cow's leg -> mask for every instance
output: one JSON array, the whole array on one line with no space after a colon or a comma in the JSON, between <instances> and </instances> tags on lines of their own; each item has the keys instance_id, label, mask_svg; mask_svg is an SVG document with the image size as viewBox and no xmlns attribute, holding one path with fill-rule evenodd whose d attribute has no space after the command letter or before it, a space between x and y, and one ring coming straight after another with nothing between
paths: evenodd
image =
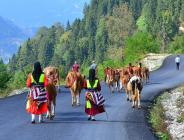
<instances>
[{"instance_id":1,"label":"cow's leg","mask_svg":"<svg viewBox=\"0 0 184 140\"><path fill-rule=\"evenodd\" d=\"M76 98L73 90L71 90L72 102L72 106L74 106L76 102Z\"/></svg>"},{"instance_id":2,"label":"cow's leg","mask_svg":"<svg viewBox=\"0 0 184 140\"><path fill-rule=\"evenodd\" d=\"M125 88L126 98L127 96L127 101L129 101L129 93L128 89Z\"/></svg>"},{"instance_id":3,"label":"cow's leg","mask_svg":"<svg viewBox=\"0 0 184 140\"><path fill-rule=\"evenodd\" d=\"M73 93L73 105L76 105L76 94Z\"/></svg>"},{"instance_id":4,"label":"cow's leg","mask_svg":"<svg viewBox=\"0 0 184 140\"><path fill-rule=\"evenodd\" d=\"M132 99L132 86L129 82L127 85L127 89L128 93L127 91L128 95L127 97L128 99L127 100L131 101Z\"/></svg>"},{"instance_id":5,"label":"cow's leg","mask_svg":"<svg viewBox=\"0 0 184 140\"><path fill-rule=\"evenodd\" d=\"M140 96L141 96L139 92L138 96L138 100L137 98L138 104L138 108L141 108L140 100Z\"/></svg>"},{"instance_id":6,"label":"cow's leg","mask_svg":"<svg viewBox=\"0 0 184 140\"><path fill-rule=\"evenodd\" d=\"M132 100L132 108L136 107L135 106L135 100Z\"/></svg>"},{"instance_id":7,"label":"cow's leg","mask_svg":"<svg viewBox=\"0 0 184 140\"><path fill-rule=\"evenodd\" d=\"M135 109L137 106L137 100L135 98L134 105Z\"/></svg>"},{"instance_id":8,"label":"cow's leg","mask_svg":"<svg viewBox=\"0 0 184 140\"><path fill-rule=\"evenodd\" d=\"M56 101L56 97L57 96L53 97L52 108L52 116L55 117L55 113Z\"/></svg>"},{"instance_id":9,"label":"cow's leg","mask_svg":"<svg viewBox=\"0 0 184 140\"><path fill-rule=\"evenodd\" d=\"M73 94L72 97L72 106L76 105L75 104L74 98L75 98Z\"/></svg>"},{"instance_id":10,"label":"cow's leg","mask_svg":"<svg viewBox=\"0 0 184 140\"><path fill-rule=\"evenodd\" d=\"M77 106L80 106L80 97L79 92L76 96L77 104Z\"/></svg>"},{"instance_id":11,"label":"cow's leg","mask_svg":"<svg viewBox=\"0 0 184 140\"><path fill-rule=\"evenodd\" d=\"M132 108L136 107L135 106L135 95L132 95Z\"/></svg>"},{"instance_id":12,"label":"cow's leg","mask_svg":"<svg viewBox=\"0 0 184 140\"><path fill-rule=\"evenodd\" d=\"M119 86L121 92L123 87L122 85L122 81L120 79L120 83Z\"/></svg>"},{"instance_id":13,"label":"cow's leg","mask_svg":"<svg viewBox=\"0 0 184 140\"><path fill-rule=\"evenodd\" d=\"M72 106L74 106L74 94L72 90L71 92L72 102Z\"/></svg>"},{"instance_id":14,"label":"cow's leg","mask_svg":"<svg viewBox=\"0 0 184 140\"><path fill-rule=\"evenodd\" d=\"M118 88L118 84L116 80L115 82L115 88L116 92Z\"/></svg>"},{"instance_id":15,"label":"cow's leg","mask_svg":"<svg viewBox=\"0 0 184 140\"><path fill-rule=\"evenodd\" d=\"M115 90L118 91L118 83L119 82L115 81Z\"/></svg>"},{"instance_id":16,"label":"cow's leg","mask_svg":"<svg viewBox=\"0 0 184 140\"><path fill-rule=\"evenodd\" d=\"M114 92L114 82L112 82L111 85L111 90L113 94Z\"/></svg>"},{"instance_id":17,"label":"cow's leg","mask_svg":"<svg viewBox=\"0 0 184 140\"><path fill-rule=\"evenodd\" d=\"M118 80L117 83L118 92L120 92L120 80Z\"/></svg>"},{"instance_id":18,"label":"cow's leg","mask_svg":"<svg viewBox=\"0 0 184 140\"><path fill-rule=\"evenodd\" d=\"M131 103L133 95L133 94L131 90L129 93L129 100Z\"/></svg>"},{"instance_id":19,"label":"cow's leg","mask_svg":"<svg viewBox=\"0 0 184 140\"><path fill-rule=\"evenodd\" d=\"M53 119L55 116L55 106L53 102L51 104L51 118Z\"/></svg>"},{"instance_id":20,"label":"cow's leg","mask_svg":"<svg viewBox=\"0 0 184 140\"><path fill-rule=\"evenodd\" d=\"M46 116L47 119L51 119L51 101L48 101L47 104L47 108L48 108Z\"/></svg>"}]
</instances>

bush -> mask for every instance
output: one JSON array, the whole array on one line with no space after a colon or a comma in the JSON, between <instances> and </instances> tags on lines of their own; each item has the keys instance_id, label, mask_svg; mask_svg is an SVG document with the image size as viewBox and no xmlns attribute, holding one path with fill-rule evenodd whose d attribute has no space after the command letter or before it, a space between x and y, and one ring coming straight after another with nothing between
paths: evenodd
<instances>
[{"instance_id":1,"label":"bush","mask_svg":"<svg viewBox=\"0 0 184 140\"><path fill-rule=\"evenodd\" d=\"M180 116L177 118L177 122L180 123L184 122L184 112L182 112Z\"/></svg>"},{"instance_id":2,"label":"bush","mask_svg":"<svg viewBox=\"0 0 184 140\"><path fill-rule=\"evenodd\" d=\"M168 132L167 131L167 124L166 126L164 119L165 121L165 117L164 112L165 112L161 103L161 100L163 96L159 97L156 101L156 102L152 108L150 112L149 121L151 124L153 128L156 133L157 136L162 140L169 140L170 138L170 136Z\"/></svg>"},{"instance_id":3,"label":"bush","mask_svg":"<svg viewBox=\"0 0 184 140\"><path fill-rule=\"evenodd\" d=\"M143 58L145 54L150 53L158 53L159 51L159 45L157 41L157 40L154 39L152 35L148 33L138 32L136 33L131 37L127 38L126 43L125 41L125 46L126 46L124 51L125 55L125 64L127 64L131 62L134 62L139 61Z\"/></svg>"},{"instance_id":4,"label":"bush","mask_svg":"<svg viewBox=\"0 0 184 140\"><path fill-rule=\"evenodd\" d=\"M183 35L179 35L175 37L173 43L172 41L168 48L168 52L170 53L183 54L184 52L184 33Z\"/></svg>"},{"instance_id":5,"label":"bush","mask_svg":"<svg viewBox=\"0 0 184 140\"><path fill-rule=\"evenodd\" d=\"M7 84L10 78L10 74L9 76L6 66L3 62L4 61L0 60L0 90L5 90L3 89L7 88Z\"/></svg>"}]
</instances>

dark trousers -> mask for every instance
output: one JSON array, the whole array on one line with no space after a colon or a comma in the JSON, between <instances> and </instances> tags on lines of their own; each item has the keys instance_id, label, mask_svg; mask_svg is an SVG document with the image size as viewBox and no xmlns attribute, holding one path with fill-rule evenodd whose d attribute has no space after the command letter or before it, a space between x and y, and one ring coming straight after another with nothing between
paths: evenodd
<instances>
[{"instance_id":1,"label":"dark trousers","mask_svg":"<svg viewBox=\"0 0 184 140\"><path fill-rule=\"evenodd\" d=\"M180 63L176 63L176 69L179 70L179 67Z\"/></svg>"}]
</instances>

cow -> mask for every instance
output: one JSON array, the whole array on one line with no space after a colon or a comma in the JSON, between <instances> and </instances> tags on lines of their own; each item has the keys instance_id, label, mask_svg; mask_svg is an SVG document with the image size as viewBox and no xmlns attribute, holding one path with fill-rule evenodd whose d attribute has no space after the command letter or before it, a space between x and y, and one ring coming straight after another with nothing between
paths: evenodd
<instances>
[{"instance_id":1,"label":"cow","mask_svg":"<svg viewBox=\"0 0 184 140\"><path fill-rule=\"evenodd\" d=\"M110 68L106 71L106 83L107 83L110 90L110 92L111 90L113 94L114 93L114 89L117 89L115 90L120 91L120 82L119 84L120 76L120 71L119 73L118 69L114 69Z\"/></svg>"},{"instance_id":2,"label":"cow","mask_svg":"<svg viewBox=\"0 0 184 140\"><path fill-rule=\"evenodd\" d=\"M121 72L120 77L121 84L124 89L127 96L127 100L129 100L129 96L127 88L127 85L130 79L130 76L127 70L125 69Z\"/></svg>"},{"instance_id":3,"label":"cow","mask_svg":"<svg viewBox=\"0 0 184 140\"><path fill-rule=\"evenodd\" d=\"M44 73L46 76L48 80L48 86L46 87L48 99L47 104L48 111L46 117L51 120L55 117L55 112L56 102L57 90L56 88L57 84L59 89L59 72L58 68L49 66L50 67L46 67L44 70Z\"/></svg>"},{"instance_id":4,"label":"cow","mask_svg":"<svg viewBox=\"0 0 184 140\"><path fill-rule=\"evenodd\" d=\"M80 72L69 71L66 77L65 83L65 87L68 88L70 88L72 99L72 106L76 106L74 105L80 106L80 94L83 87L84 78L80 73Z\"/></svg>"},{"instance_id":5,"label":"cow","mask_svg":"<svg viewBox=\"0 0 184 140\"><path fill-rule=\"evenodd\" d=\"M147 84L149 81L149 69L147 67L143 67L142 70L142 77L146 82Z\"/></svg>"},{"instance_id":6,"label":"cow","mask_svg":"<svg viewBox=\"0 0 184 140\"><path fill-rule=\"evenodd\" d=\"M131 98L132 102L132 108L133 108L137 106L139 109L141 106L140 101L141 97L141 93L143 86L141 78L138 76L133 76L130 80L127 85L127 89L129 94L129 98Z\"/></svg>"}]
</instances>

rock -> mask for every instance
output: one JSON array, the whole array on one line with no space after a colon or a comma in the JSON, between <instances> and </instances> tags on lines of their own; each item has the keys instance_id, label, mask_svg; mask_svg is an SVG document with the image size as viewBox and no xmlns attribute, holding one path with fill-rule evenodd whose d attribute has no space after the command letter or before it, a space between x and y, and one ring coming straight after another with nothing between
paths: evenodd
<instances>
[{"instance_id":1,"label":"rock","mask_svg":"<svg viewBox=\"0 0 184 140\"><path fill-rule=\"evenodd\" d=\"M142 61L142 64L149 68L150 72L151 71L155 70L161 66L165 58L169 56L171 54L159 54L149 53L149 55L148 53Z\"/></svg>"},{"instance_id":2,"label":"rock","mask_svg":"<svg viewBox=\"0 0 184 140\"><path fill-rule=\"evenodd\" d=\"M22 94L29 91L30 90L26 88L22 88L24 89L15 90L11 92L8 96L10 96Z\"/></svg>"},{"instance_id":3,"label":"rock","mask_svg":"<svg viewBox=\"0 0 184 140\"><path fill-rule=\"evenodd\" d=\"M177 123L177 118L180 116L183 109L183 106L178 106L177 103L179 99L184 98L183 95L183 90L182 88L178 88L168 93L165 93L169 95L168 98L163 99L162 102L163 107L165 111L166 120L164 121L166 122L168 126L167 128L169 132L173 138L175 140L175 139L178 140L184 140L184 121L179 123L178 121Z\"/></svg>"}]
</instances>

